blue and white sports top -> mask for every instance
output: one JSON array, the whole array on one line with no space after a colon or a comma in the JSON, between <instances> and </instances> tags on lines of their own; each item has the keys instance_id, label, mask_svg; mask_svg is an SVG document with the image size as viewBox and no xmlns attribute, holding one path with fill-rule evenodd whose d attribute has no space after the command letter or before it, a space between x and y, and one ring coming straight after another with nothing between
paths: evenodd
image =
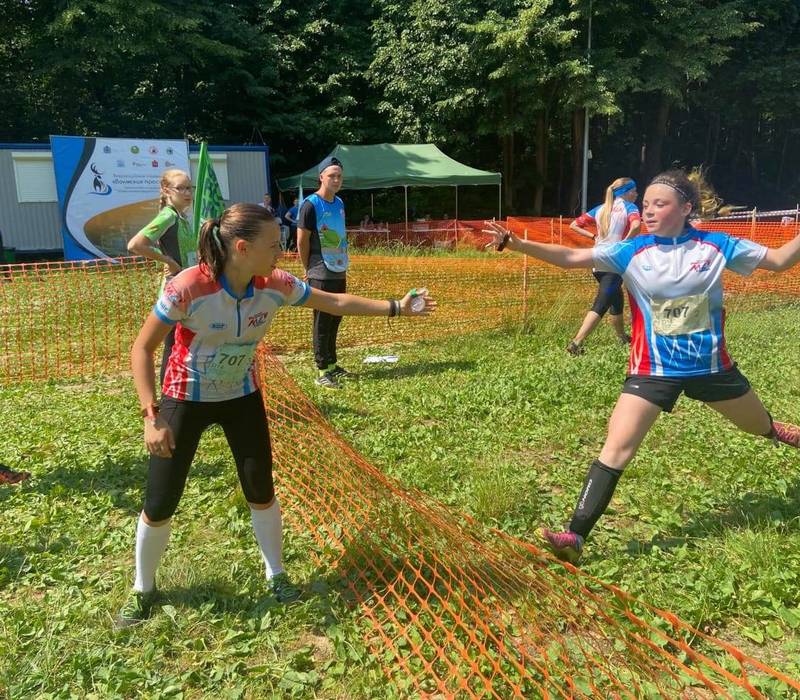
<instances>
[{"instance_id":1,"label":"blue and white sports top","mask_svg":"<svg viewBox=\"0 0 800 700\"><path fill-rule=\"evenodd\" d=\"M632 338L628 374L687 378L711 374L734 367L725 345L722 276L725 267L741 275L751 275L766 254L767 248L746 239L739 239L722 232L707 232L688 227L684 234L676 238L666 238L647 234L613 244L593 248L594 264L598 270L620 273L628 290L632 315Z\"/></svg>"}]
</instances>

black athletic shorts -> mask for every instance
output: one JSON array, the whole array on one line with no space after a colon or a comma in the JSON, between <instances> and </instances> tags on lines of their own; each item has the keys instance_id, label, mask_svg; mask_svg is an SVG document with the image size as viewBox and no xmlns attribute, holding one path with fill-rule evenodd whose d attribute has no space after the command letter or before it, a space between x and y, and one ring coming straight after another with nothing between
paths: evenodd
<instances>
[{"instance_id":1,"label":"black athletic shorts","mask_svg":"<svg viewBox=\"0 0 800 700\"><path fill-rule=\"evenodd\" d=\"M734 399L745 395L751 388L749 381L734 364L734 368L717 373L693 377L667 377L644 375L629 375L624 382L622 393L632 394L641 397L658 406L665 412L671 412L681 393L692 399L709 403Z\"/></svg>"}]
</instances>

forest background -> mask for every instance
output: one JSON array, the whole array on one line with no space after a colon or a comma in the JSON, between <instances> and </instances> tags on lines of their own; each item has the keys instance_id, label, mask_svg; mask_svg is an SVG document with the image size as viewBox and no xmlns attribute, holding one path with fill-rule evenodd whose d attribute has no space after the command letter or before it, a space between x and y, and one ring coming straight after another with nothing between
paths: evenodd
<instances>
[{"instance_id":1,"label":"forest background","mask_svg":"<svg viewBox=\"0 0 800 700\"><path fill-rule=\"evenodd\" d=\"M572 214L579 208L584 109L590 113L589 204L595 204L610 180L625 174L643 181L665 167L702 165L725 202L763 208L794 208L800 196L800 4L795 0L585 0L377 0L246 0L224 3L213 0L74 0L67 2L0 0L0 112L0 142L46 141L50 134L189 138L225 144L266 143L271 147L273 177L283 177L313 165L337 143L433 142L451 156L473 166L502 173L504 214ZM451 207L452 194L439 188L416 196L435 216ZM480 188L462 195L466 207L496 209L496 189ZM592 17L592 50L587 57L588 24Z\"/></svg>"}]
</instances>

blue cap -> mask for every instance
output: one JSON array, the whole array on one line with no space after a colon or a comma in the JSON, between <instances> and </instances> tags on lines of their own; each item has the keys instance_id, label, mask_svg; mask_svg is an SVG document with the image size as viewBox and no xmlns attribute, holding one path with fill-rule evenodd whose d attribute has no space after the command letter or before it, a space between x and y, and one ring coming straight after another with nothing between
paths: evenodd
<instances>
[{"instance_id":1,"label":"blue cap","mask_svg":"<svg viewBox=\"0 0 800 700\"><path fill-rule=\"evenodd\" d=\"M318 174L322 174L325 169L329 167L336 166L343 168L343 166L340 160L334 156L329 156L321 161L318 166Z\"/></svg>"}]
</instances>

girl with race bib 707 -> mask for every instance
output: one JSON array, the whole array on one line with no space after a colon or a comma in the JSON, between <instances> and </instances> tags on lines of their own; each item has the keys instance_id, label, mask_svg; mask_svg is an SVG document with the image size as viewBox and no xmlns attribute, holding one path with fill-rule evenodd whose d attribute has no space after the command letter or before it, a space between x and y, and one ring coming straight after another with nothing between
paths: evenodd
<instances>
[{"instance_id":1,"label":"girl with race bib 707","mask_svg":"<svg viewBox=\"0 0 800 700\"><path fill-rule=\"evenodd\" d=\"M661 411L670 412L681 393L707 404L744 432L800 448L800 428L774 421L728 353L725 343L722 274L725 269L747 276L757 269L781 272L800 262L800 236L774 250L727 234L694 229L686 221L698 203L697 189L682 170L660 174L651 181L644 195L643 212L648 234L607 246L578 249L519 240L497 223L492 225L494 243L564 268L594 268L621 275L628 290L632 315L632 336L628 374L609 422L606 440L598 459L592 462L567 531L560 533L541 528L536 533L540 543L560 558L575 563L580 558L584 541L609 504L623 469L632 459Z\"/></svg>"},{"instance_id":2,"label":"girl with race bib 707","mask_svg":"<svg viewBox=\"0 0 800 700\"><path fill-rule=\"evenodd\" d=\"M330 314L374 316L427 316L437 306L424 290L417 291L413 310L411 292L400 300L374 300L347 294L331 294L316 289L275 266L281 254L279 229L274 217L265 208L252 204L236 204L202 226L199 243L199 265L186 269L170 281L140 331L131 351L132 370L144 420L144 439L150 458L144 505L137 525L134 587L115 621L118 629L139 623L148 617L156 593L155 573L170 536L170 521L178 505L201 434L212 424L220 424L233 454L242 488L251 512L252 527L263 558L269 589L279 602L288 602L300 596L300 590L285 575L281 561L282 539L281 511L273 489L271 450L267 420L254 365L255 350L280 307L289 305L310 307ZM156 403L153 354L171 328L175 328L175 343L164 378L161 404Z\"/></svg>"}]
</instances>

